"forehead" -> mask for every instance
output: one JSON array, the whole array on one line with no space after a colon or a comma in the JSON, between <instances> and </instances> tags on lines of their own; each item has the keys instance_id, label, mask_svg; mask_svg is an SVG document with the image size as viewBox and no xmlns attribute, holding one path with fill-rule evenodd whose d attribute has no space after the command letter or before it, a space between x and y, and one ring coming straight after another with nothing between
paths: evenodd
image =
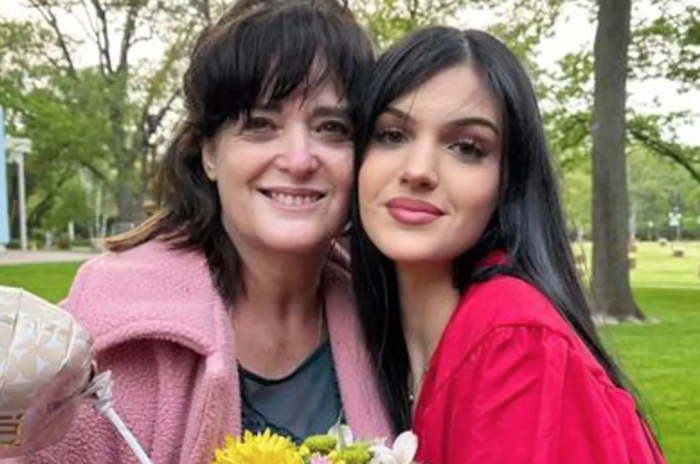
<instances>
[{"instance_id":1,"label":"forehead","mask_svg":"<svg viewBox=\"0 0 700 464\"><path fill-rule=\"evenodd\" d=\"M418 121L435 122L447 121L467 116L472 117L476 116L486 118L501 126L501 115L499 106L492 93L477 71L471 66L462 65L450 68L440 72L412 91L402 96L390 105L410 115Z\"/></svg>"},{"instance_id":2,"label":"forehead","mask_svg":"<svg viewBox=\"0 0 700 464\"><path fill-rule=\"evenodd\" d=\"M315 80L308 78L289 93L280 99L274 99L274 96L266 95L255 105L259 107L276 108L280 108L293 104L302 107L329 106L346 106L347 100L341 85L332 76L327 76L320 80Z\"/></svg>"}]
</instances>

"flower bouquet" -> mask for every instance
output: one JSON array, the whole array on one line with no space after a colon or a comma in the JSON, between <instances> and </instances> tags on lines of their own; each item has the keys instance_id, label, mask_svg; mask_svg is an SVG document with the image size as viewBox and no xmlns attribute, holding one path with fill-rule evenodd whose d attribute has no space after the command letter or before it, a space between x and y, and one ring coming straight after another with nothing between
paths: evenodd
<instances>
[{"instance_id":1,"label":"flower bouquet","mask_svg":"<svg viewBox=\"0 0 700 464\"><path fill-rule=\"evenodd\" d=\"M409 431L399 435L391 448L384 445L383 440L367 441L355 441L351 429L344 425L335 425L327 434L310 436L300 445L296 446L290 439L275 434L267 430L263 433L255 434L247 431L242 438L226 437L224 447L216 450L216 456L211 464L262 464L267 463L290 464L411 464L417 450L418 441L416 435Z\"/></svg>"}]
</instances>

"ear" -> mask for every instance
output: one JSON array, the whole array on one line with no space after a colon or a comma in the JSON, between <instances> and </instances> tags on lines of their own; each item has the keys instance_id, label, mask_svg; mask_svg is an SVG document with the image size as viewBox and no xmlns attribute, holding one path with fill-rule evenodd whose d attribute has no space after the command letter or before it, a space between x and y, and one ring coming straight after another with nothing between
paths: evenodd
<instances>
[{"instance_id":1,"label":"ear","mask_svg":"<svg viewBox=\"0 0 700 464\"><path fill-rule=\"evenodd\" d=\"M201 152L202 164L204 171L207 176L212 182L216 181L216 143L213 141L207 141L203 144Z\"/></svg>"}]
</instances>

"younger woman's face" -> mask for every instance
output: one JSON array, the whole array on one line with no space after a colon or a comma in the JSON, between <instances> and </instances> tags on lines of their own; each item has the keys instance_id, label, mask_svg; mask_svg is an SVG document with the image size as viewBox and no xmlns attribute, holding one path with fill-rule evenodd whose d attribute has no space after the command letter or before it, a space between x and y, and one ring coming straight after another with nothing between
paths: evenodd
<instances>
[{"instance_id":1,"label":"younger woman's face","mask_svg":"<svg viewBox=\"0 0 700 464\"><path fill-rule=\"evenodd\" d=\"M359 201L362 224L369 237L382 253L397 263L450 262L476 244L485 229L495 209L499 191L502 137L502 118L496 101L475 70L467 65L453 67L441 72L413 91L402 96L388 105L375 124L373 139L369 146L359 173Z\"/></svg>"}]
</instances>

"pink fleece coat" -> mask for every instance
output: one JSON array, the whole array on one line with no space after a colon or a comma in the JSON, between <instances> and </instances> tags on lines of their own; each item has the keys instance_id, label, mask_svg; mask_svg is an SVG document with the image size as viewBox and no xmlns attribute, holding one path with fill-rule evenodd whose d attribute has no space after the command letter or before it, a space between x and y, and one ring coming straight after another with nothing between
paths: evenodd
<instances>
[{"instance_id":1,"label":"pink fleece coat","mask_svg":"<svg viewBox=\"0 0 700 464\"><path fill-rule=\"evenodd\" d=\"M80 269L64 307L75 315L93 337L96 356L100 370L112 370L116 409L156 464L177 463L208 463L226 434L239 435L241 431L241 410L235 339L228 312L213 286L205 259L198 253L171 250L161 242L154 241L125 252L107 254L86 263ZM328 330L345 414L350 427L361 437L389 437L391 433L387 414L380 400L369 359L363 343L350 291L349 276L337 252L326 269ZM137 462L110 424L86 405L80 411L67 436L58 443L24 459L26 463L97 464Z\"/></svg>"}]
</instances>

